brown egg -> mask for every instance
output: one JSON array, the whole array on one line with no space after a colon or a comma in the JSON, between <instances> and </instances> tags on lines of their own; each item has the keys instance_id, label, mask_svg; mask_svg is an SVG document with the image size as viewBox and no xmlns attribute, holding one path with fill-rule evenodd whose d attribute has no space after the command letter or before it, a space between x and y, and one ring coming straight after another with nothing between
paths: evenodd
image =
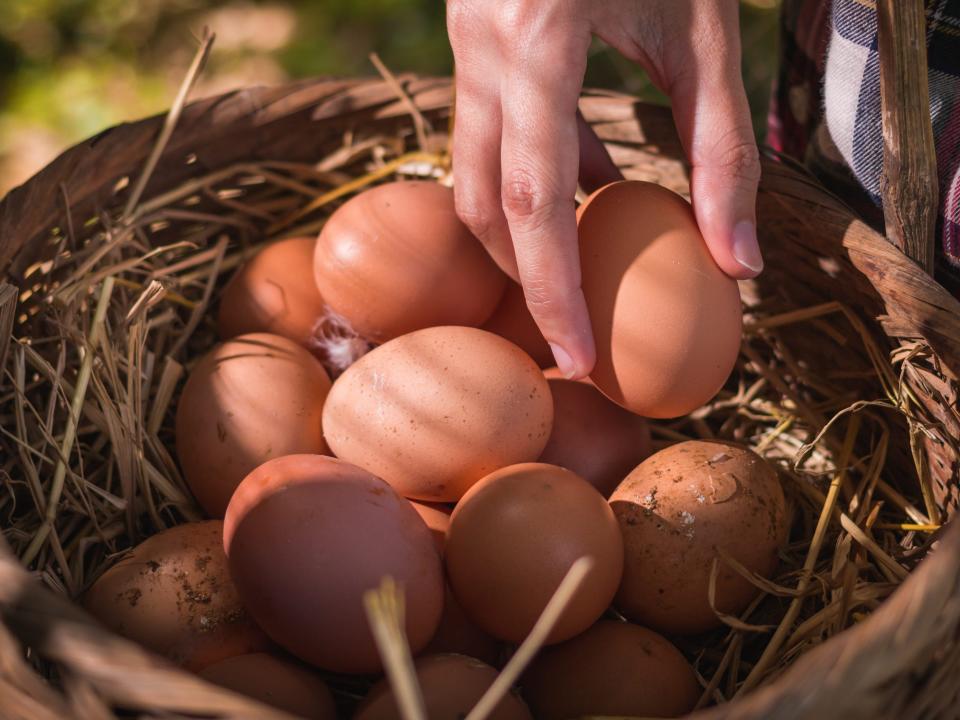
<instances>
[{"instance_id":1,"label":"brown egg","mask_svg":"<svg viewBox=\"0 0 960 720\"><path fill-rule=\"evenodd\" d=\"M304 346L309 346L324 315L325 306L316 285L312 270L313 255L316 243L314 238L301 237L284 240L268 245L247 262L230 280L223 291L218 312L218 331L221 338L226 339L247 333L266 332L285 337Z\"/></svg>"},{"instance_id":2,"label":"brown egg","mask_svg":"<svg viewBox=\"0 0 960 720\"><path fill-rule=\"evenodd\" d=\"M698 229L690 205L674 192L648 182L624 181L605 186L591 195L578 212L583 287L597 346L597 363L590 376L599 389L617 404L645 417L668 418L684 415L710 400L720 389L733 369L740 345L742 317L738 285L716 266Z\"/></svg>"},{"instance_id":3,"label":"brown egg","mask_svg":"<svg viewBox=\"0 0 960 720\"><path fill-rule=\"evenodd\" d=\"M659 718L679 717L691 711L701 695L701 688L690 665L677 648L659 634L637 625L602 619L586 632L567 642L545 649L533 662L522 678L523 694L537 720L568 720L572 718L601 716Z\"/></svg>"},{"instance_id":4,"label":"brown egg","mask_svg":"<svg viewBox=\"0 0 960 720\"><path fill-rule=\"evenodd\" d=\"M232 498L224 521L224 542L232 575L247 609L272 639L299 658L326 670L349 673L372 673L381 670L381 662L363 607L363 593L378 586L389 575L405 590L405 632L414 652L425 647L438 627L443 601L443 577L441 563L429 530L408 502L377 477L346 462L321 455L293 455L270 460L246 476Z\"/></svg>"},{"instance_id":5,"label":"brown egg","mask_svg":"<svg viewBox=\"0 0 960 720\"><path fill-rule=\"evenodd\" d=\"M646 420L623 409L609 400L591 384L563 379L548 379L554 402L554 419L552 433L539 461L567 468L589 482L606 498L630 471L650 453L650 432Z\"/></svg>"},{"instance_id":6,"label":"brown egg","mask_svg":"<svg viewBox=\"0 0 960 720\"><path fill-rule=\"evenodd\" d=\"M337 716L333 696L322 678L314 672L298 664L264 653L254 653L230 658L204 669L200 674L206 680L301 718L309 720L335 720Z\"/></svg>"},{"instance_id":7,"label":"brown egg","mask_svg":"<svg viewBox=\"0 0 960 720\"><path fill-rule=\"evenodd\" d=\"M432 720L463 720L474 707L497 677L497 671L479 660L461 655L447 654L421 658L416 663L416 674L422 691L427 719ZM388 682L384 680L374 686L355 714L354 720L401 720L402 716ZM509 693L489 715L490 720L531 720L530 712L520 698L513 693Z\"/></svg>"},{"instance_id":8,"label":"brown egg","mask_svg":"<svg viewBox=\"0 0 960 720\"><path fill-rule=\"evenodd\" d=\"M468 327L436 327L411 333L378 347L352 365L334 384L324 408L323 423L327 442L334 454L383 478L405 497L442 502L456 501L479 478L505 465L538 459L545 445L552 425L553 406L546 380L534 362L516 346L490 332Z\"/></svg>"},{"instance_id":9,"label":"brown egg","mask_svg":"<svg viewBox=\"0 0 960 720\"><path fill-rule=\"evenodd\" d=\"M423 653L429 655L444 653L453 653L476 658L496 668L500 665L503 646L500 642L483 631L472 621L467 616L447 583L444 600L444 608L438 629L428 645L424 648Z\"/></svg>"},{"instance_id":10,"label":"brown egg","mask_svg":"<svg viewBox=\"0 0 960 720\"><path fill-rule=\"evenodd\" d=\"M784 495L775 470L758 455L739 445L715 441L686 441L661 450L639 465L612 494L610 502L619 523L625 546L624 576L615 604L625 617L666 633L683 635L703 632L721 624L709 605L708 592L712 564L719 560L715 604L721 613L736 614L742 611L757 594L757 589L719 558L716 548L721 548L750 571L768 578L776 568L779 551L789 532Z\"/></svg>"},{"instance_id":11,"label":"brown egg","mask_svg":"<svg viewBox=\"0 0 960 720\"><path fill-rule=\"evenodd\" d=\"M550 367L555 361L552 352L528 309L521 286L514 282L508 282L507 287L499 304L493 314L482 327L484 329L494 333L514 343L532 357L541 368Z\"/></svg>"},{"instance_id":12,"label":"brown egg","mask_svg":"<svg viewBox=\"0 0 960 720\"><path fill-rule=\"evenodd\" d=\"M585 555L596 562L548 638L549 643L564 641L591 626L611 603L623 571L623 548L615 517L597 490L569 470L541 463L525 463L504 468L485 477L468 492L454 510L446 548L446 566L452 589L469 617L485 631L502 640L516 644L524 640L573 563Z\"/></svg>"},{"instance_id":13,"label":"brown egg","mask_svg":"<svg viewBox=\"0 0 960 720\"><path fill-rule=\"evenodd\" d=\"M197 363L183 389L176 415L176 450L187 482L201 506L211 516L222 517L233 491L247 474L266 460L293 453L326 453L321 422L323 405L330 387L330 381L322 365L306 350L287 338L264 333L242 335L218 345Z\"/></svg>"},{"instance_id":14,"label":"brown egg","mask_svg":"<svg viewBox=\"0 0 960 720\"><path fill-rule=\"evenodd\" d=\"M328 305L346 320L362 336L378 344L421 328L445 325L480 326L491 316L503 293L507 278L456 216L452 189L427 180L386 183L361 193L340 207L325 224L317 243L314 266L316 282Z\"/></svg>"},{"instance_id":15,"label":"brown egg","mask_svg":"<svg viewBox=\"0 0 960 720\"><path fill-rule=\"evenodd\" d=\"M426 503L410 501L413 507L430 530L439 554L443 554L450 522L450 515L452 511L451 507L436 503Z\"/></svg>"},{"instance_id":16,"label":"brown egg","mask_svg":"<svg viewBox=\"0 0 960 720\"><path fill-rule=\"evenodd\" d=\"M197 670L226 658L263 649L270 643L246 612L228 572L222 545L222 521L211 520L177 526L152 536L137 546L103 574L85 594L83 604L88 611L109 629L191 670Z\"/></svg>"}]
</instances>

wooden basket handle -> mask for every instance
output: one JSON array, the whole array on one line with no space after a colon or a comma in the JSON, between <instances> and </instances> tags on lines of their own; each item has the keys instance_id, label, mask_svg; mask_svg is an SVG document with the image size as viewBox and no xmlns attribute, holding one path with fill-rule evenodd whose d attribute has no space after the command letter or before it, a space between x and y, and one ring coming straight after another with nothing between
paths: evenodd
<instances>
[{"instance_id":1,"label":"wooden basket handle","mask_svg":"<svg viewBox=\"0 0 960 720\"><path fill-rule=\"evenodd\" d=\"M887 238L932 276L934 267L935 230L939 195L936 154L929 107L925 5L924 0L878 0L877 5L883 140L884 146L881 186Z\"/></svg>"}]
</instances>

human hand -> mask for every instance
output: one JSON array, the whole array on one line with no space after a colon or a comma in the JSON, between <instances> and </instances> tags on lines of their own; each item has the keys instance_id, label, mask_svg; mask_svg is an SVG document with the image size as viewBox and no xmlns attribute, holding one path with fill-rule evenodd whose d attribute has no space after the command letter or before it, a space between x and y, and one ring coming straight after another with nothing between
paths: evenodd
<instances>
[{"instance_id":1,"label":"human hand","mask_svg":"<svg viewBox=\"0 0 960 720\"><path fill-rule=\"evenodd\" d=\"M574 202L578 171L599 177L616 171L596 153L598 142L578 119L577 108L592 34L645 68L655 85L670 97L676 125L691 167L691 195L697 223L718 266L732 278L756 277L763 265L756 237L755 204L760 168L741 72L737 0L447 0L447 26L456 63L456 120L454 134L455 195L458 214L506 272L522 283L530 311L553 350L560 371L571 378L588 375L595 361L595 349L581 282Z\"/></svg>"}]
</instances>

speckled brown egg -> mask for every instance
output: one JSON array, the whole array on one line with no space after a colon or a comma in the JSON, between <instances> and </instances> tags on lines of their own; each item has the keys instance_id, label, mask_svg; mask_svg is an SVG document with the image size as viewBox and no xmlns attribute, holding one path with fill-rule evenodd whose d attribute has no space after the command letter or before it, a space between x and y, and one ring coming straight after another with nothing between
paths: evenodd
<instances>
[{"instance_id":1,"label":"speckled brown egg","mask_svg":"<svg viewBox=\"0 0 960 720\"><path fill-rule=\"evenodd\" d=\"M432 720L463 720L474 707L497 677L497 671L479 660L461 655L445 654L421 658L416 663L416 675L422 691L426 717ZM394 695L387 681L383 680L372 688L354 716L354 720L401 720L402 716ZM529 710L519 696L511 692L494 708L488 717L492 720L532 720Z\"/></svg>"},{"instance_id":2,"label":"speckled brown egg","mask_svg":"<svg viewBox=\"0 0 960 720\"><path fill-rule=\"evenodd\" d=\"M412 506L420 516L432 534L436 546L441 555L443 554L452 511L452 507L437 503L429 503L410 501Z\"/></svg>"},{"instance_id":3,"label":"speckled brown egg","mask_svg":"<svg viewBox=\"0 0 960 720\"><path fill-rule=\"evenodd\" d=\"M268 245L251 258L231 279L225 287L221 297L218 314L218 331L221 338L226 339L249 333L264 332L282 336L309 348L314 338L314 332L322 320L325 310L324 302L317 288L312 269L315 239L310 236L283 240Z\"/></svg>"},{"instance_id":4,"label":"speckled brown egg","mask_svg":"<svg viewBox=\"0 0 960 720\"><path fill-rule=\"evenodd\" d=\"M222 544L223 523L219 519L180 525L152 536L137 546L99 577L82 598L85 608L106 627L189 669L196 670L230 657L263 649L270 643L246 612L229 574Z\"/></svg>"},{"instance_id":5,"label":"speckled brown egg","mask_svg":"<svg viewBox=\"0 0 960 720\"><path fill-rule=\"evenodd\" d=\"M227 510L224 523L224 542L232 577L249 612L272 639L299 658L328 671L350 673L372 673L381 670L381 661L362 605L364 592L380 586L383 577L392 577L403 590L405 601L405 631L414 653L425 646L437 629L442 609L444 587L441 563L430 532L411 505L379 478L344 461L320 455L294 455L273 459L252 471L238 487Z\"/></svg>"},{"instance_id":6,"label":"speckled brown egg","mask_svg":"<svg viewBox=\"0 0 960 720\"><path fill-rule=\"evenodd\" d=\"M193 369L182 391L176 415L176 449L187 483L203 509L211 516L222 517L233 491L247 474L266 460L293 453L324 453L327 449L321 424L323 404L330 388L330 380L320 362L303 348L289 339L265 333L238 336L219 345L202 358Z\"/></svg>"},{"instance_id":7,"label":"speckled brown egg","mask_svg":"<svg viewBox=\"0 0 960 720\"><path fill-rule=\"evenodd\" d=\"M623 543L612 511L594 487L567 469L541 463L524 463L493 472L471 488L454 510L448 537L445 560L451 588L469 617L488 633L504 641L518 643L524 640L575 560L585 556L595 559L594 565L548 637L548 643L564 641L591 626L609 606L619 584L623 567Z\"/></svg>"},{"instance_id":8,"label":"speckled brown egg","mask_svg":"<svg viewBox=\"0 0 960 720\"><path fill-rule=\"evenodd\" d=\"M777 566L778 552L789 532L784 495L775 470L756 454L743 446L717 441L687 441L665 448L639 465L612 494L610 502L619 523L625 546L624 576L614 604L627 618L669 634L696 634L721 624L709 604L708 591L712 565L717 559L716 606L721 613L736 614L742 611L756 595L758 590L718 557L720 548L752 572L769 578Z\"/></svg>"},{"instance_id":9,"label":"speckled brown egg","mask_svg":"<svg viewBox=\"0 0 960 720\"><path fill-rule=\"evenodd\" d=\"M411 333L378 347L352 365L335 383L324 406L323 423L327 443L336 455L383 478L405 497L440 502L456 501L479 478L505 465L537 459L545 446L552 426L553 404L546 381L537 365L515 345L487 331L464 327L436 327Z\"/></svg>"},{"instance_id":10,"label":"speckled brown egg","mask_svg":"<svg viewBox=\"0 0 960 720\"><path fill-rule=\"evenodd\" d=\"M684 715L692 710L701 693L701 688L690 665L677 648L659 634L638 625L602 619L584 633L562 644L544 649L522 677L523 694L537 720L570 720L574 718L603 716L618 717L670 718Z\"/></svg>"},{"instance_id":11,"label":"speckled brown egg","mask_svg":"<svg viewBox=\"0 0 960 720\"><path fill-rule=\"evenodd\" d=\"M467 616L447 583L445 594L443 613L437 631L423 652L426 655L446 653L454 653L478 659L496 668L501 664L503 644L482 630Z\"/></svg>"},{"instance_id":12,"label":"speckled brown egg","mask_svg":"<svg viewBox=\"0 0 960 720\"><path fill-rule=\"evenodd\" d=\"M325 682L318 674L299 664L265 653L254 653L232 657L205 668L199 675L210 682L306 720L335 720L337 715L333 697Z\"/></svg>"},{"instance_id":13,"label":"speckled brown egg","mask_svg":"<svg viewBox=\"0 0 960 720\"><path fill-rule=\"evenodd\" d=\"M571 470L590 483L606 498L635 466L650 454L650 432L646 420L614 404L589 383L552 377L548 371L547 375L554 404L554 420L551 436L540 458L541 462L557 465Z\"/></svg>"},{"instance_id":14,"label":"speckled brown egg","mask_svg":"<svg viewBox=\"0 0 960 720\"><path fill-rule=\"evenodd\" d=\"M578 211L582 282L597 348L597 362L590 376L599 389L617 404L645 417L668 418L685 415L708 401L720 390L733 368L739 351L742 316L737 282L725 275L713 261L688 203L678 195L653 183L625 181L605 186L591 195Z\"/></svg>"},{"instance_id":15,"label":"speckled brown egg","mask_svg":"<svg viewBox=\"0 0 960 720\"><path fill-rule=\"evenodd\" d=\"M482 327L484 329L494 333L512 342L529 354L540 367L547 368L554 364L555 360L549 346L528 309L521 286L514 282L508 282L507 287L499 304L493 314Z\"/></svg>"},{"instance_id":16,"label":"speckled brown egg","mask_svg":"<svg viewBox=\"0 0 960 720\"><path fill-rule=\"evenodd\" d=\"M491 316L505 288L506 277L455 214L453 190L431 181L407 181L384 184L362 192L337 209L324 226L317 243L314 266L316 282L327 304L350 323L355 332L378 344L421 328L445 325L480 326Z\"/></svg>"}]
</instances>

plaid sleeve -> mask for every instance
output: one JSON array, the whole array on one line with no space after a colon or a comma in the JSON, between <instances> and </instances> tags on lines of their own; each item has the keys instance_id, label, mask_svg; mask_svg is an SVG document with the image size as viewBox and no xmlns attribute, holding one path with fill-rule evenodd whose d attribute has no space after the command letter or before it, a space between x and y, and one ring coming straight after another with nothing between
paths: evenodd
<instances>
[{"instance_id":1,"label":"plaid sleeve","mask_svg":"<svg viewBox=\"0 0 960 720\"><path fill-rule=\"evenodd\" d=\"M777 149L800 158L829 185L874 221L879 217L882 204L880 185L883 158L876 6L871 0L784 0L782 23L782 63L772 103L769 142ZM960 269L960 0L927 0L930 109L937 150L940 202L937 230L941 243L940 261Z\"/></svg>"}]
</instances>

